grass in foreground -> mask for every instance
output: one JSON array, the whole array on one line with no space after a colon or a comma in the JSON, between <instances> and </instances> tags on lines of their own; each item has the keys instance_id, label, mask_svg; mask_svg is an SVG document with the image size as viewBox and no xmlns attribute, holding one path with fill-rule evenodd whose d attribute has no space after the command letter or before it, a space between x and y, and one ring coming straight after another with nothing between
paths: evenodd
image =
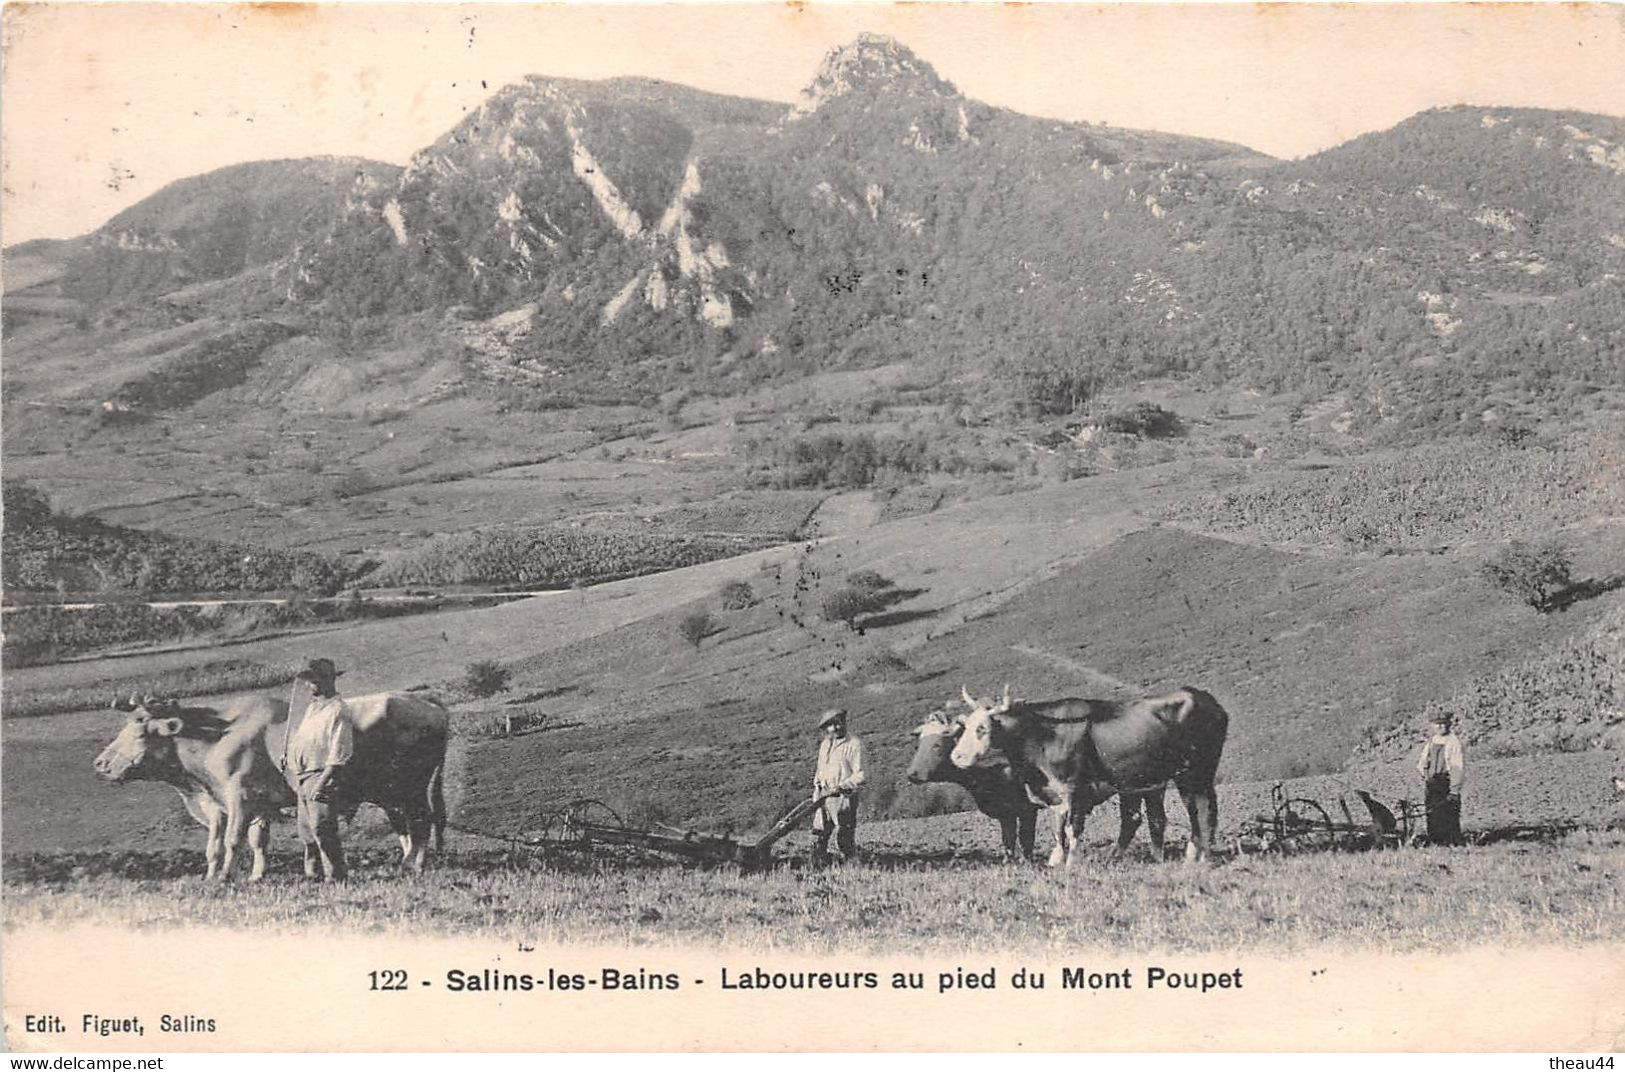
<instances>
[{"instance_id":1,"label":"grass in foreground","mask_svg":"<svg viewBox=\"0 0 1625 1072\"><path fill-rule=\"evenodd\" d=\"M1026 947L1192 951L1239 948L1278 951L1327 946L1403 950L1504 942L1592 942L1625 938L1625 835L1584 832L1555 843L1292 857L1249 857L1210 867L1095 860L1067 872L934 855L894 853L846 868L815 872L788 865L754 877L724 869L702 870L638 858L514 855L495 850L453 854L441 869L420 878L396 877L383 850L365 853L350 883L335 888L305 883L288 854L273 860L273 877L258 885L207 886L198 852L54 854L10 857L4 869L8 927L104 921L135 926L319 927L361 932L488 935L531 940L639 944L678 942L746 948L914 950L936 948L1008 950Z\"/></svg>"}]
</instances>

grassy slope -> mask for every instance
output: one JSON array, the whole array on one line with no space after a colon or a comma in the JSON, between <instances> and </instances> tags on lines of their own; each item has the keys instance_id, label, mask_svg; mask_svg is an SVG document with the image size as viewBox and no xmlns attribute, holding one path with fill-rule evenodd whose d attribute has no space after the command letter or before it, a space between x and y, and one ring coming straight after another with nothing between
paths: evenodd
<instances>
[{"instance_id":1,"label":"grassy slope","mask_svg":"<svg viewBox=\"0 0 1625 1072\"><path fill-rule=\"evenodd\" d=\"M1301 773L1340 766L1367 727L1403 724L1429 699L1499 662L1506 652L1543 647L1572 634L1618 600L1617 595L1579 605L1568 615L1543 617L1489 589L1475 575L1473 563L1441 556L1357 557L1302 556L1164 530L1135 533L996 617L957 634L943 656L969 673L981 669L979 691L992 691L1001 679L996 661L1004 661L1020 692L1036 696L1078 687L1067 661L1095 666L1152 691L1188 683L1208 688L1225 703L1233 718L1224 771L1232 779ZM986 656L1018 640L1048 657Z\"/></svg>"},{"instance_id":2,"label":"grassy slope","mask_svg":"<svg viewBox=\"0 0 1625 1072\"><path fill-rule=\"evenodd\" d=\"M1368 726L1402 723L1461 682L1497 664L1503 652L1547 645L1584 627L1608 602L1600 599L1562 616L1540 617L1481 588L1461 562L1430 556L1365 559L1304 557L1161 530L1138 533L1013 598L1003 608L921 644L918 631L944 627L939 614L917 620L913 642L898 644L910 672L819 674L833 663L849 666L894 632L880 628L861 640L820 624L809 630L775 624L785 596L770 596L758 610L724 618L729 628L695 653L675 643L673 618L642 623L525 665L517 688L568 687L573 691L541 705L566 725L546 733L474 744L461 810L471 820L513 830L561 799L587 795L677 818L731 821L743 828L765 825L767 812L803 792L811 747L810 719L823 705L844 704L869 743L877 803L909 813L927 791L900 784L913 741L906 732L929 708L955 695L962 680L983 693L1011 680L1019 693L1035 697L1108 691L1105 674L1151 690L1193 682L1214 691L1233 714L1224 775L1231 780L1295 775L1341 767ZM927 586L932 577L894 570L900 584ZM936 602L934 590L903 606Z\"/></svg>"}]
</instances>

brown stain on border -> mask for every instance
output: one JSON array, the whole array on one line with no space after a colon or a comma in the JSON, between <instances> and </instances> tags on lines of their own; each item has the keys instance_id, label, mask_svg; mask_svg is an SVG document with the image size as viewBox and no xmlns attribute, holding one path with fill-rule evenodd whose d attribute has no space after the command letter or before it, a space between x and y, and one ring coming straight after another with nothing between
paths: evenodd
<instances>
[{"instance_id":1,"label":"brown stain on border","mask_svg":"<svg viewBox=\"0 0 1625 1072\"><path fill-rule=\"evenodd\" d=\"M256 2L241 5L247 10L255 14L266 14L276 17L307 19L318 15L320 5L313 3L291 2Z\"/></svg>"},{"instance_id":2,"label":"brown stain on border","mask_svg":"<svg viewBox=\"0 0 1625 1072\"><path fill-rule=\"evenodd\" d=\"M32 0L11 0L3 5L3 24L0 24L0 48L7 49L24 37L32 27L32 23L48 13L56 5Z\"/></svg>"},{"instance_id":3,"label":"brown stain on border","mask_svg":"<svg viewBox=\"0 0 1625 1072\"><path fill-rule=\"evenodd\" d=\"M295 29L313 25L321 21L324 5L318 3L298 2L284 2L273 0L273 2L255 2L239 4L234 9L244 16L256 20L262 28L268 25L281 29Z\"/></svg>"}]
</instances>

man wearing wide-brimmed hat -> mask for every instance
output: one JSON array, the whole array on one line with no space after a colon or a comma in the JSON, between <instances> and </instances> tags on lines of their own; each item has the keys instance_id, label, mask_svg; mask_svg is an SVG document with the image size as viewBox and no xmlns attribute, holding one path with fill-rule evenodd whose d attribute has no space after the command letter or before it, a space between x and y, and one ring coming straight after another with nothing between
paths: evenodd
<instances>
[{"instance_id":1,"label":"man wearing wide-brimmed hat","mask_svg":"<svg viewBox=\"0 0 1625 1072\"><path fill-rule=\"evenodd\" d=\"M825 798L812 817L815 842L813 857L814 864L827 863L831 858L828 849L831 836L835 837L840 858L849 861L856 858L855 834L857 821L858 791L865 781L863 746L859 738L847 732L847 713L842 709L832 709L821 713L818 722L821 738L814 774L814 794Z\"/></svg>"},{"instance_id":2,"label":"man wearing wide-brimmed hat","mask_svg":"<svg viewBox=\"0 0 1625 1072\"><path fill-rule=\"evenodd\" d=\"M345 768L354 755L354 731L349 708L336 692L336 679L341 673L329 658L312 658L295 678L308 684L313 695L296 728L289 733L285 758L286 772L297 793L299 830L305 845L305 876L339 882L346 877L347 869L338 830L340 802L344 790Z\"/></svg>"},{"instance_id":3,"label":"man wearing wide-brimmed hat","mask_svg":"<svg viewBox=\"0 0 1625 1072\"><path fill-rule=\"evenodd\" d=\"M1460 741L1453 731L1453 716L1446 710L1433 717L1429 738L1424 743L1417 761L1417 771L1423 777L1428 840L1430 844L1456 845L1461 843L1461 797L1465 772L1464 750Z\"/></svg>"}]
</instances>

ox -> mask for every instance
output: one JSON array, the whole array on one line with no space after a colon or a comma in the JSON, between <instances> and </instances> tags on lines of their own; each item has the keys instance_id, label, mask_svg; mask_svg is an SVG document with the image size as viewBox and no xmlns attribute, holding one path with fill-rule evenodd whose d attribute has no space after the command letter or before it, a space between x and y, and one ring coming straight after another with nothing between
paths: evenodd
<instances>
[{"instance_id":1,"label":"ox","mask_svg":"<svg viewBox=\"0 0 1625 1072\"><path fill-rule=\"evenodd\" d=\"M979 810L1000 824L1005 859L1032 858L1038 805L1029 800L1025 787L1013 775L1008 765L963 769L951 763L950 756L963 725L941 710L934 711L915 731L920 743L906 773L911 783L944 782L961 785L969 792Z\"/></svg>"},{"instance_id":2,"label":"ox","mask_svg":"<svg viewBox=\"0 0 1625 1072\"><path fill-rule=\"evenodd\" d=\"M268 753L266 735L272 723L287 721L287 704L253 695L221 709L183 706L173 701L114 702L114 708L132 713L122 729L93 763L97 774L112 782L161 781L177 789L190 815L208 829L205 849L208 879L225 880L231 876L238 847L246 835L252 850L251 881L264 877L271 821L296 799Z\"/></svg>"},{"instance_id":3,"label":"ox","mask_svg":"<svg viewBox=\"0 0 1625 1072\"><path fill-rule=\"evenodd\" d=\"M1052 866L1071 862L1088 813L1114 794L1132 794L1146 801L1154 846L1159 841L1162 822L1161 791L1172 780L1185 802L1192 826L1188 857L1204 859L1210 851L1217 824L1215 777L1228 727L1228 715L1210 694L1193 688L1127 702L1069 698L1040 702L1013 701L1007 685L1001 702L977 701L961 688L971 710L950 756L955 765L966 769L1007 763L1032 797L1050 805L1057 843L1049 859Z\"/></svg>"},{"instance_id":4,"label":"ox","mask_svg":"<svg viewBox=\"0 0 1625 1072\"><path fill-rule=\"evenodd\" d=\"M97 773L112 782L159 780L176 788L191 815L207 828L206 854L209 879L228 879L245 833L253 850L252 880L264 877L270 822L297 798L271 754L282 750L288 728L289 703L255 694L218 709L155 699L113 705L133 713L121 731L94 762ZM443 789L443 771L449 724L447 712L439 704L418 695L389 693L347 700L356 731L355 750L340 806L351 817L363 802L382 807L401 843L402 863L420 871L426 862L431 827L437 850L443 847L446 812ZM311 875L319 860L319 846L306 844L305 873Z\"/></svg>"},{"instance_id":5,"label":"ox","mask_svg":"<svg viewBox=\"0 0 1625 1072\"><path fill-rule=\"evenodd\" d=\"M934 782L958 784L968 791L979 810L1000 824L1004 856L1009 860L1033 857L1038 805L1008 763L962 769L953 763L950 755L963 729L963 720L950 716L945 709L938 709L913 731L920 741L906 774L914 785ZM1161 791L1143 796L1123 793L1120 797L1120 830L1116 853L1123 855L1138 829L1142 802L1151 821L1149 830L1154 858L1162 859L1165 822Z\"/></svg>"},{"instance_id":6,"label":"ox","mask_svg":"<svg viewBox=\"0 0 1625 1072\"><path fill-rule=\"evenodd\" d=\"M344 816L352 817L361 803L372 803L384 810L402 849L402 864L420 872L426 864L431 827L437 851L443 848L446 813L443 790L443 771L449 733L449 716L444 707L423 695L410 693L378 693L345 700L355 732L354 752L335 802ZM318 874L322 848L314 839L304 841L305 873L313 878Z\"/></svg>"}]
</instances>

